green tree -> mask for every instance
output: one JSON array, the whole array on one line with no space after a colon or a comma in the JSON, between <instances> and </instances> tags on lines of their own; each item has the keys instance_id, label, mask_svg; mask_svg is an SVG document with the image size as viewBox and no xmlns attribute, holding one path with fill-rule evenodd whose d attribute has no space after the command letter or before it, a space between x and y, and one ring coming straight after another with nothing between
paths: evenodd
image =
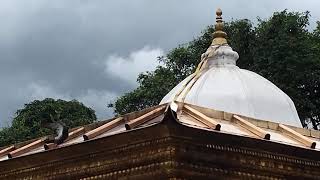
<instances>
[{"instance_id":1,"label":"green tree","mask_svg":"<svg viewBox=\"0 0 320 180\"><path fill-rule=\"evenodd\" d=\"M165 65L163 66L158 66L156 70L152 72L147 72L140 74L137 80L139 84L139 87L131 92L125 94L117 99L117 101L113 104L109 104L109 107L113 107L116 114L123 114L134 111L157 105L166 94L177 84L193 72L198 63L199 63L201 54L209 47L212 41L212 34L214 30L213 26L208 26L199 37L188 43L180 45L172 50L165 56L159 57L159 62ZM253 42L254 34L252 27L252 23L248 20L239 20L224 24L226 31L229 35L229 43L240 55L240 62L239 66L246 68L252 63L252 57L249 45Z\"/></svg>"},{"instance_id":2,"label":"green tree","mask_svg":"<svg viewBox=\"0 0 320 180\"><path fill-rule=\"evenodd\" d=\"M144 108L153 106L159 103L163 96L178 82L175 78L175 74L171 71L166 68L160 66L153 72L147 72L139 75L138 79L139 87L131 92L128 93L121 97L113 104L108 105L114 107L117 114L124 114L128 112L136 111L144 109Z\"/></svg>"},{"instance_id":3,"label":"green tree","mask_svg":"<svg viewBox=\"0 0 320 180\"><path fill-rule=\"evenodd\" d=\"M298 112L303 125L306 126L311 123L314 129L318 129L320 125L320 91L319 86L320 72L320 22L314 32L310 32L306 29L309 24L309 12L302 13L294 12L289 12L285 11L274 13L269 19L263 20L259 19L257 24L254 28L250 21L245 19L233 21L225 24L225 31L227 32L229 45L238 52L240 57L237 63L239 67L253 71L265 77L274 83L292 98L295 103ZM142 73L138 79L139 87L133 91L121 96L114 104L115 113L122 114L156 105L160 102L164 95L168 93L176 84L192 73L199 62L201 54L206 51L212 40L211 34L214 31L213 26L209 26L202 32L200 36L188 43L177 47L172 50L165 56L159 58L159 61L164 64L152 72Z\"/></svg>"},{"instance_id":4,"label":"green tree","mask_svg":"<svg viewBox=\"0 0 320 180\"><path fill-rule=\"evenodd\" d=\"M11 127L4 128L0 132L0 146L3 146L39 137L53 133L53 130L48 129L43 127L42 124L50 122L58 121L64 123L67 127L71 128L91 123L96 121L96 116L94 110L85 106L81 103L75 100L69 101L62 100L60 99L56 100L49 98L42 100L36 100L30 103L24 105L24 108L17 110L15 119L14 117Z\"/></svg>"},{"instance_id":5,"label":"green tree","mask_svg":"<svg viewBox=\"0 0 320 180\"><path fill-rule=\"evenodd\" d=\"M198 63L199 63L201 54L209 47L212 41L212 34L214 30L213 26L208 26L199 37L188 43L183 45L180 45L172 50L165 56L159 57L159 62L165 65L163 66L158 66L156 70L152 72L141 73L137 80L139 87L131 92L125 94L117 99L117 101L113 104L109 104L108 107L113 107L116 114L123 114L134 111L157 105L166 94L177 84L193 72ZM239 61L243 61L240 65L241 67L250 64L251 59L247 58L252 56L248 46L253 40L252 23L248 20L239 20L226 24L226 32L230 34L230 39L235 39L234 41L230 41L231 46L240 53L240 57ZM241 41L237 41L237 39L241 39ZM242 57L241 53L245 53Z\"/></svg>"},{"instance_id":6,"label":"green tree","mask_svg":"<svg viewBox=\"0 0 320 180\"><path fill-rule=\"evenodd\" d=\"M252 69L256 72L268 79L274 83L291 97L295 103L298 112L304 126L311 122L314 129L318 129L319 123L320 112L317 107L319 107L319 80L320 76L319 72L320 68L319 53L319 47L317 47L315 42L318 38L312 33L308 32L307 27L309 24L309 12L301 13L283 11L275 14L269 19L264 21L260 20L258 25L255 30L256 36L253 50L254 60Z\"/></svg>"}]
</instances>

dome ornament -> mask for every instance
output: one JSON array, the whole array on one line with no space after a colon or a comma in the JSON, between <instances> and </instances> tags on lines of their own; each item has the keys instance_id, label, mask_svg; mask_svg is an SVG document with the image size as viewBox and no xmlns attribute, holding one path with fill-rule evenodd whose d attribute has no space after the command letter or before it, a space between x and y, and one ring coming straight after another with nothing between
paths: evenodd
<instances>
[{"instance_id":1,"label":"dome ornament","mask_svg":"<svg viewBox=\"0 0 320 180\"><path fill-rule=\"evenodd\" d=\"M224 26L222 18L222 11L219 7L216 12L216 17L215 32L213 34L213 38L214 38L211 45L215 46L216 45L227 45L227 41L226 39L227 35L223 30Z\"/></svg>"}]
</instances>

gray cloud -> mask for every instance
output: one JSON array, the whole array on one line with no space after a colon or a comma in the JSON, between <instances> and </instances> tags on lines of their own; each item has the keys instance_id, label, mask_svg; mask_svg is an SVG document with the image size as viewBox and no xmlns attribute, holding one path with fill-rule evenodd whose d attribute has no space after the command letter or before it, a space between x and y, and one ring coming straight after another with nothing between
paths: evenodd
<instances>
[{"instance_id":1,"label":"gray cloud","mask_svg":"<svg viewBox=\"0 0 320 180\"><path fill-rule=\"evenodd\" d=\"M253 20L258 16L262 18L268 17L275 11L286 9L297 11L312 11L311 28L315 27L315 23L320 17L317 7L320 7L320 2L316 0L307 0L303 2L296 0L270 1L244 0L240 1L234 0L225 1L221 0L160 1L138 0L133 1L125 0L94 1L80 0L61 1L39 0L24 1L20 0L2 0L0 4L0 81L1 88L0 95L0 127L9 124L15 110L21 107L26 103L34 99L49 97L71 99L75 98L96 109L100 118L112 115L111 110L107 110L105 105L123 93L133 89L136 85L133 78L139 71L152 70L156 65L156 59L152 57L180 44L188 41L199 34L206 26L214 23L214 12L217 7L222 7L226 20L245 18ZM122 73L115 73L115 69ZM138 54L142 55L134 58Z\"/></svg>"}]
</instances>

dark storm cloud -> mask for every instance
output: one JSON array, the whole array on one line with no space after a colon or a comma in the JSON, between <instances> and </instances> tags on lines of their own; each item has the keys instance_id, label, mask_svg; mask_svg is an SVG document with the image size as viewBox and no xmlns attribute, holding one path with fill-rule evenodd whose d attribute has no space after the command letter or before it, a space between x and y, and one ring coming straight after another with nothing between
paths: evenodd
<instances>
[{"instance_id":1,"label":"dark storm cloud","mask_svg":"<svg viewBox=\"0 0 320 180\"><path fill-rule=\"evenodd\" d=\"M10 122L13 112L24 104L36 98L51 96L70 99L75 98L85 101L96 108L98 115L110 115L110 111L105 111L104 105L119 95L135 87L134 83L129 81L126 76L133 75L120 68L121 73L117 73L106 71L109 61L123 60L130 59L135 63L147 62L134 60L133 52L142 51L138 57L142 59L141 54L148 54L149 50L160 48L166 51L197 36L204 27L214 23L214 11L217 7L221 7L227 20L241 18L255 19L258 15L263 18L270 16L272 12L285 9L300 11L310 10L312 15L312 25L320 16L316 8L320 6L319 2L315 0L306 1L302 4L298 1L262 1L248 0L236 1L192 0L188 1L176 0L172 1L128 0L99 1L75 0L66 1L32 0L28 1L18 0L0 1L0 83L1 87L0 98L0 122ZM117 55L124 58L109 58ZM155 59L149 61L154 63ZM0 127L6 124L1 123ZM150 58L150 53L146 57Z\"/></svg>"}]
</instances>

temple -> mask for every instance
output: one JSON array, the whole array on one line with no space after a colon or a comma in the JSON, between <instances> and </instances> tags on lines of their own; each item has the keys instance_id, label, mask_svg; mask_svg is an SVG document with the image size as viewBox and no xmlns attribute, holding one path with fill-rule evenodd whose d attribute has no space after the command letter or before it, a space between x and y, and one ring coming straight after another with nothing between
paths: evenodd
<instances>
[{"instance_id":1,"label":"temple","mask_svg":"<svg viewBox=\"0 0 320 180\"><path fill-rule=\"evenodd\" d=\"M199 58L200 62L195 72L189 76L170 91L157 106L73 129L68 132L68 137L60 144L49 142L50 136L40 138L0 148L0 179L153 179L302 179L320 179L320 131L303 128L293 102L288 96L270 81L253 72L237 67L236 62L239 56L228 44L227 35L223 29L222 11L218 9L212 44Z\"/></svg>"}]
</instances>

